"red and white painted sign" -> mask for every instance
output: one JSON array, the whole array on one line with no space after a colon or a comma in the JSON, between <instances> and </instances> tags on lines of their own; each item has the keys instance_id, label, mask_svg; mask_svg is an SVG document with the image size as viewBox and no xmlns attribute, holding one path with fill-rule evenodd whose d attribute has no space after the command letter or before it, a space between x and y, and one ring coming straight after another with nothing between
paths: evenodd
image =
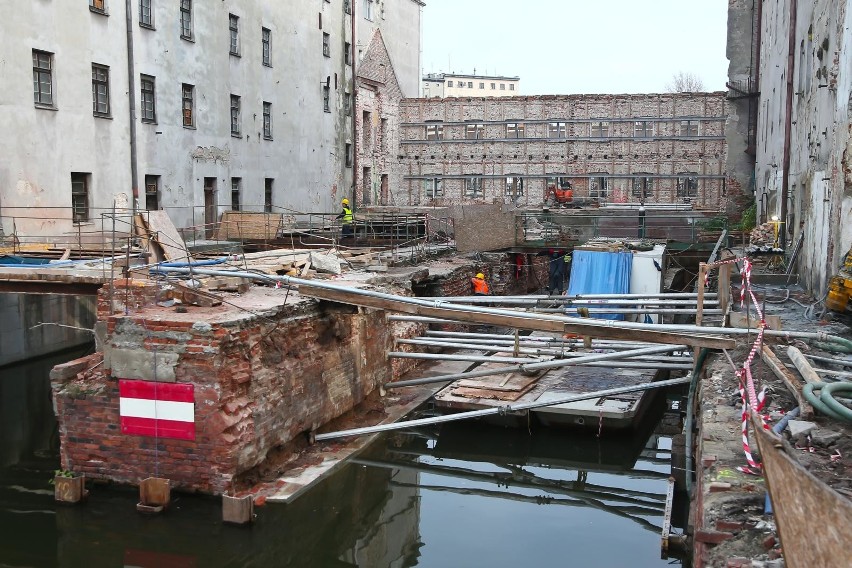
<instances>
[{"instance_id":1,"label":"red and white painted sign","mask_svg":"<svg viewBox=\"0 0 852 568\"><path fill-rule=\"evenodd\" d=\"M194 392L194 384L177 384L135 380L119 380L120 406L120 421L122 434L195 440Z\"/></svg>"}]
</instances>

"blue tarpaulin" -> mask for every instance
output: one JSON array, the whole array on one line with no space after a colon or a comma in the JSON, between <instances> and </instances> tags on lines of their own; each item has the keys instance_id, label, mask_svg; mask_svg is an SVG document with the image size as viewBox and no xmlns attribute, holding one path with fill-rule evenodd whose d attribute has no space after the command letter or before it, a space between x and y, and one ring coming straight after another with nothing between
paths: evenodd
<instances>
[{"instance_id":1,"label":"blue tarpaulin","mask_svg":"<svg viewBox=\"0 0 852 568\"><path fill-rule=\"evenodd\" d=\"M600 294L627 294L630 290L630 281L633 256L632 252L606 252L574 250L569 285L567 295ZM604 319L623 320L624 316L620 314L593 314L592 317Z\"/></svg>"}]
</instances>

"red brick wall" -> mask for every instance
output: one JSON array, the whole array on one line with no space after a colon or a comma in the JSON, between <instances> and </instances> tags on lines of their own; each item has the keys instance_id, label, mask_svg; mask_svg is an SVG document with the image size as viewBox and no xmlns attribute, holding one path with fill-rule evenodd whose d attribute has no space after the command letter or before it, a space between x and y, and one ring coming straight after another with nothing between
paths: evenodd
<instances>
[{"instance_id":1,"label":"red brick wall","mask_svg":"<svg viewBox=\"0 0 852 568\"><path fill-rule=\"evenodd\" d=\"M118 382L103 365L72 363L75 367L52 375L52 385L60 432L62 467L96 478L132 484L153 475L169 478L176 487L210 493L226 492L233 477L261 463L270 450L347 412L380 384L390 380L394 371L401 372L404 366L392 367L385 354L391 349L393 333L383 311L321 308L320 304L306 302L262 319L242 316L232 324L194 327L191 319L167 321L162 310L146 319L143 312L108 317L106 345L116 346L138 340L141 328L147 352L179 353L175 373L176 382L195 385L196 441L186 441L125 435L120 432Z\"/></svg>"}]
</instances>

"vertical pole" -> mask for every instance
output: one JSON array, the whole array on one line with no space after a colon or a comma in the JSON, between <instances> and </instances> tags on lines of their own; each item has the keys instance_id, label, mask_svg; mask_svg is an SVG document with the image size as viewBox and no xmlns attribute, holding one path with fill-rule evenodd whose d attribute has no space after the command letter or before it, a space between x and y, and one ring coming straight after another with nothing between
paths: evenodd
<instances>
[{"instance_id":1,"label":"vertical pole","mask_svg":"<svg viewBox=\"0 0 852 568\"><path fill-rule=\"evenodd\" d=\"M798 0L791 0L790 5L788 40L788 55L786 83L786 101L782 166L782 183L780 201L780 247L786 254L788 203L791 151L791 140L793 105L794 89L795 48Z\"/></svg>"},{"instance_id":2,"label":"vertical pole","mask_svg":"<svg viewBox=\"0 0 852 568\"><path fill-rule=\"evenodd\" d=\"M719 269L718 292L719 307L722 311L723 317L722 325L725 326L727 322L727 317L731 296L731 284L732 264L722 264Z\"/></svg>"},{"instance_id":3,"label":"vertical pole","mask_svg":"<svg viewBox=\"0 0 852 568\"><path fill-rule=\"evenodd\" d=\"M134 235L134 222L137 208L138 190L138 178L136 116L135 77L133 36L133 4L132 0L126 0L125 6L126 14L127 71L128 75L129 132L130 138L130 160L132 193L131 198L131 218L129 230L130 238L128 242L128 248Z\"/></svg>"},{"instance_id":4,"label":"vertical pole","mask_svg":"<svg viewBox=\"0 0 852 568\"><path fill-rule=\"evenodd\" d=\"M706 283L706 278L707 264L702 262L699 266L697 296L697 301L696 324L698 326L702 325L703 313L703 308Z\"/></svg>"}]
</instances>

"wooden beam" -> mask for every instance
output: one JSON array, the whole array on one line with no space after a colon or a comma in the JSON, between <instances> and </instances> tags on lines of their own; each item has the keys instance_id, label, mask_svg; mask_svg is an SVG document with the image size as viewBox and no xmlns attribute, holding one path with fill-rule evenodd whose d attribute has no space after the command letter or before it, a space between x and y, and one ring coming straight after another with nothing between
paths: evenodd
<instances>
[{"instance_id":1,"label":"wooden beam","mask_svg":"<svg viewBox=\"0 0 852 568\"><path fill-rule=\"evenodd\" d=\"M790 345L787 350L787 355L799 371L804 379L809 383L822 383L823 381L813 369L799 349Z\"/></svg>"},{"instance_id":2,"label":"wooden beam","mask_svg":"<svg viewBox=\"0 0 852 568\"><path fill-rule=\"evenodd\" d=\"M794 452L784 440L764 429L760 420L752 412L750 416L752 428L762 459L764 472L781 541L783 545L785 565L791 568L822 566L834 566L845 564L850 545L849 528L852 524L852 503L808 471L792 456Z\"/></svg>"},{"instance_id":3,"label":"wooden beam","mask_svg":"<svg viewBox=\"0 0 852 568\"><path fill-rule=\"evenodd\" d=\"M761 354L763 360L775 374L780 379L781 379L794 396L800 409L800 415L803 420L811 420L815 414L813 408L804 397L802 391L802 382L791 372L768 346L763 344Z\"/></svg>"},{"instance_id":4,"label":"wooden beam","mask_svg":"<svg viewBox=\"0 0 852 568\"><path fill-rule=\"evenodd\" d=\"M703 308L706 285L707 264L702 262L699 267L697 286L697 302L696 323L697 327L702 325L703 315Z\"/></svg>"},{"instance_id":5,"label":"wooden beam","mask_svg":"<svg viewBox=\"0 0 852 568\"><path fill-rule=\"evenodd\" d=\"M429 317L441 318L469 324L491 325L536 331L563 333L573 333L598 338L613 339L668 344L685 344L694 347L705 347L715 349L733 349L736 345L735 340L725 337L623 328L599 323L572 323L538 318L521 312L516 316L471 312L413 304L403 301L365 296L354 291L331 290L300 285L299 295L308 297L365 307Z\"/></svg>"}]
</instances>

